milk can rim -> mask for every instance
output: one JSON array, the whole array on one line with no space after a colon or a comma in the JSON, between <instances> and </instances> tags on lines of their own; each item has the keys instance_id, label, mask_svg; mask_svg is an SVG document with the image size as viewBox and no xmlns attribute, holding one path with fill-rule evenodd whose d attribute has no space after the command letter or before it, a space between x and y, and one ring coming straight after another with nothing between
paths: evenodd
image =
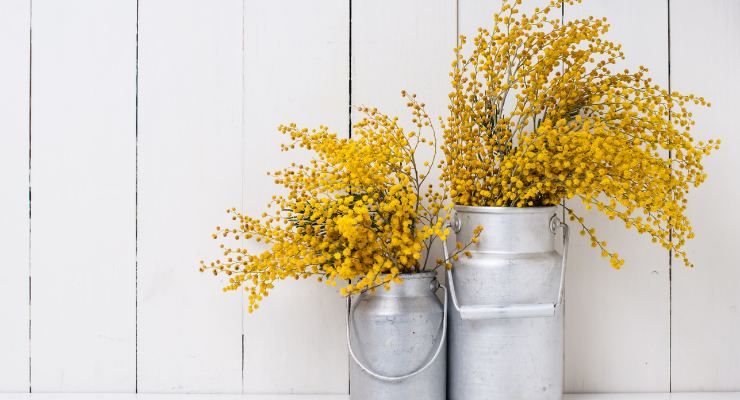
<instances>
[{"instance_id":1,"label":"milk can rim","mask_svg":"<svg viewBox=\"0 0 740 400\"><path fill-rule=\"evenodd\" d=\"M418 279L423 279L436 278L437 274L435 271L425 271L421 272L413 272L401 273L397 276L403 280Z\"/></svg>"},{"instance_id":2,"label":"milk can rim","mask_svg":"<svg viewBox=\"0 0 740 400\"><path fill-rule=\"evenodd\" d=\"M473 206L455 205L454 210L458 212L468 213L491 214L542 214L555 212L558 206L518 207L502 207L480 206Z\"/></svg>"}]
</instances>

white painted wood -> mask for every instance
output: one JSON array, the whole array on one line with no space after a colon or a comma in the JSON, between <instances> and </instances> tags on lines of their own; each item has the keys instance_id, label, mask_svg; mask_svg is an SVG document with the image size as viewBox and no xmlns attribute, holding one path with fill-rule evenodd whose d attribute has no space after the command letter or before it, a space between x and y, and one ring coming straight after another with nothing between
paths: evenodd
<instances>
[{"instance_id":1,"label":"white painted wood","mask_svg":"<svg viewBox=\"0 0 740 400\"><path fill-rule=\"evenodd\" d=\"M86 400L90 399L101 400L350 400L348 395L272 395L268 394L258 395L218 394L113 394L97 393L93 394L75 393L66 393L64 394L0 394L0 400ZM587 394L565 394L563 400L740 400L740 392L729 393L705 392L703 393L651 393Z\"/></svg>"},{"instance_id":2,"label":"white painted wood","mask_svg":"<svg viewBox=\"0 0 740 400\"><path fill-rule=\"evenodd\" d=\"M400 2L389 0L368 1L354 0L353 4L352 35L352 105L357 106L372 106L389 115L397 115L400 121L410 121L411 116L400 93L402 89L418 94L418 99L426 104L427 112L434 118L447 115L448 94L451 89L449 76L450 64L454 59L453 49L456 44L456 0L438 0L428 1L416 0ZM354 109L352 121L357 122L363 116ZM440 142L441 132L437 126Z\"/></svg>"},{"instance_id":3,"label":"white painted wood","mask_svg":"<svg viewBox=\"0 0 740 400\"><path fill-rule=\"evenodd\" d=\"M575 201L569 201L570 205L577 209L596 230L597 235L624 258L626 264L619 270L614 270L585 237L578 235L579 227L571 223L573 232L567 278L565 356L566 392L614 391L629 392L669 390L669 299L668 252L635 232L625 230L623 223L609 220L595 211L586 211ZM634 0L626 1L590 0L578 5L565 7L565 21L592 16L607 18L611 26L607 38L622 44L626 59L618 68L634 70L640 65L647 66L655 83L668 87L667 23L667 2L663 0Z\"/></svg>"},{"instance_id":4,"label":"white painted wood","mask_svg":"<svg viewBox=\"0 0 740 400\"><path fill-rule=\"evenodd\" d=\"M29 262L29 208L28 183L29 159L29 54L30 3L26 0L13 0L0 3L0 52L3 56L3 64L0 68L0 189L0 253L2 257L0 264L0 342L0 391L27 391L29 383L29 290L28 284Z\"/></svg>"},{"instance_id":5,"label":"white painted wood","mask_svg":"<svg viewBox=\"0 0 740 400\"><path fill-rule=\"evenodd\" d=\"M32 172L31 269L32 281L31 380L33 391L133 391L135 372L135 87L136 1L103 2L92 0L74 0L68 1L34 0L32 9L33 41L32 90Z\"/></svg>"},{"instance_id":6,"label":"white painted wood","mask_svg":"<svg viewBox=\"0 0 740 400\"><path fill-rule=\"evenodd\" d=\"M241 392L241 303L239 294L222 294L223 280L198 273L198 260L218 256L219 250L210 236L216 225L224 225L227 207L239 206L241 193L241 176L242 0L214 2L168 0L142 0L139 12L139 137L138 194L139 204L138 227L138 390L144 392L193 392L236 393Z\"/></svg>"},{"instance_id":7,"label":"white painted wood","mask_svg":"<svg viewBox=\"0 0 740 400\"><path fill-rule=\"evenodd\" d=\"M698 3L685 0L671 0L671 73L672 89L682 93L694 93L705 97L712 105L710 109L694 108L697 123L693 131L697 139L721 138L722 148L706 160L707 182L690 196L688 213L694 224L696 239L688 242L687 251L696 268L687 269L679 262L674 262L673 272L672 381L673 390L740 390L740 293L740 271L737 260L737 230L740 225L740 216L736 211L740 196L738 185L737 172L740 167L740 142L737 125L740 83L738 72L740 58L740 2L732 0L720 0Z\"/></svg>"},{"instance_id":8,"label":"white painted wood","mask_svg":"<svg viewBox=\"0 0 740 400\"><path fill-rule=\"evenodd\" d=\"M475 0L457 0L458 5L457 16L457 28L458 34L466 36L468 40L468 49L472 44L472 39L477 33L478 27L492 27L492 18L494 13L498 12L502 4L502 0L496 0L484 2L480 2ZM521 7L526 10L529 6L524 3ZM453 56L450 60L454 60ZM537 6L541 5L538 2Z\"/></svg>"},{"instance_id":9,"label":"white painted wood","mask_svg":"<svg viewBox=\"0 0 740 400\"><path fill-rule=\"evenodd\" d=\"M265 172L286 167L292 162L307 160L309 155L301 152L281 153L278 144L286 141L276 130L278 124L292 122L311 128L326 124L341 135L347 135L348 105L349 3L345 0L324 0L308 2L297 0L247 2L244 12L245 21L244 162L244 210L252 215L260 215L277 188ZM345 303L335 288L313 281L288 281L280 283L254 314L244 314L244 393L346 393L348 388L348 367L344 323Z\"/></svg>"}]
</instances>

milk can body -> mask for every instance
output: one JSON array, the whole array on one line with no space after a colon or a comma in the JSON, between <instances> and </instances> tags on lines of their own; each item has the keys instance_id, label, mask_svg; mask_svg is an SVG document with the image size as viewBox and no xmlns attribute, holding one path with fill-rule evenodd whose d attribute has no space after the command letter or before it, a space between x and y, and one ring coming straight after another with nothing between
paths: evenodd
<instances>
[{"instance_id":1,"label":"milk can body","mask_svg":"<svg viewBox=\"0 0 740 400\"><path fill-rule=\"evenodd\" d=\"M448 399L455 400L561 400L563 390L563 326L562 291L567 243L562 256L555 251L555 230L562 226L567 240L567 227L556 218L556 207L517 208L481 207L463 207L457 206L454 227L458 230L457 240L462 243L470 242L473 229L477 226L484 227L478 243L471 246L472 258L460 257L448 275L448 285L454 305L449 312L449 339Z\"/></svg>"},{"instance_id":2,"label":"milk can body","mask_svg":"<svg viewBox=\"0 0 740 400\"><path fill-rule=\"evenodd\" d=\"M353 301L348 323L348 343L351 355L350 370L350 399L355 400L401 400L414 399L445 400L446 388L446 289L444 307L435 294L439 285L433 272L400 275L404 283L394 284L389 291L380 288L373 294L366 291Z\"/></svg>"}]
</instances>

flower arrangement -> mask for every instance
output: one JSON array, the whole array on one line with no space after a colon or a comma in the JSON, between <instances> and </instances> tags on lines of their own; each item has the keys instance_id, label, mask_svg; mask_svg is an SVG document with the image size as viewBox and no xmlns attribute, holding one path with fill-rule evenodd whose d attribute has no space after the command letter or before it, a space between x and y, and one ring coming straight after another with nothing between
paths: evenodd
<instances>
[{"instance_id":1,"label":"flower arrangement","mask_svg":"<svg viewBox=\"0 0 740 400\"><path fill-rule=\"evenodd\" d=\"M291 141L282 148L283 152L302 148L315 156L308 164L295 164L271 174L287 194L273 196L268 212L257 218L230 208L232 227L217 228L212 238L233 242L220 244L224 257L199 265L201 270L230 276L225 291L242 288L249 292L249 312L253 311L280 279L314 277L331 285L347 282L340 293L349 295L401 282L400 274L433 270L469 252L466 248L477 241L482 228L475 228L470 244L459 243L450 258L430 260L430 250L436 239L447 240L450 207L448 196L456 205L510 207L562 206L604 257L608 257L613 267L619 268L624 262L563 199L578 199L589 209L594 207L611 219L617 219L656 242L690 265L683 247L694 234L685 213L688 191L705 181L702 159L720 145L719 139L696 143L690 132L694 121L688 105L711 106L703 98L669 91L652 82L646 69L614 71L624 56L619 45L603 38L609 28L605 19L588 18L562 23L557 14L561 0L551 0L528 16L520 11L521 0L504 0L500 11L494 15L492 30L480 28L468 50L466 37L461 36L452 65L449 116L441 121L443 136L442 184L434 185L427 181L437 161L437 137L432 121L415 95L402 93L412 114L413 130L402 129L397 120L373 108L361 107L364 118L353 126L354 139L340 139L324 126L311 130L291 124L278 127ZM240 241L251 240L268 246L262 253L252 253ZM431 159L420 161L422 146L431 148ZM571 6L581 0L564 0Z\"/></svg>"},{"instance_id":2,"label":"flower arrangement","mask_svg":"<svg viewBox=\"0 0 740 400\"><path fill-rule=\"evenodd\" d=\"M310 131L292 124L280 126L279 131L290 138L289 144L281 146L284 152L302 148L315 155L308 164L293 164L289 167L272 173L276 183L286 189L286 194L274 196L268 208L273 211L256 218L239 212L233 208L227 211L234 225L217 229L212 238L232 241L233 246L222 242L223 257L207 263L201 260L200 270L229 276L229 282L224 291L236 290L242 287L249 292L249 312L254 311L279 279L314 277L333 286L340 282L351 281L340 289L343 296L402 282L399 274L434 270L443 265L450 266L449 260L429 260L429 250L436 239L445 240L450 230L444 226L449 216L445 193L426 181L435 165L436 137L430 118L415 96L403 92L413 116L414 130L404 130L398 123L398 118L385 115L372 108L359 108L366 118L354 125L353 139L340 139L324 126ZM239 243L244 239L259 242L269 247L256 255ZM421 147L431 147L433 156L430 160L420 161ZM455 259L466 252L466 246L458 242L457 251L450 257Z\"/></svg>"},{"instance_id":3,"label":"flower arrangement","mask_svg":"<svg viewBox=\"0 0 740 400\"><path fill-rule=\"evenodd\" d=\"M705 180L701 159L719 146L720 140L696 143L689 132L694 123L688 104L711 106L703 98L668 91L653 83L642 66L635 72L627 71L613 72L618 60L625 59L620 46L603 38L609 27L605 19L587 18L560 23L560 0L553 0L545 7L527 16L520 11L521 0L504 1L500 11L494 15L492 30L480 29L466 52L467 39L462 35L452 67L449 116L443 124L445 161L442 174L454 202L460 205L518 207L557 205L564 199L578 198L587 209L594 207L610 218L622 220L626 227L647 235L690 265L683 248L685 241L693 236L691 225L685 214L688 191ZM564 205L571 220L581 224L580 234L589 236L593 247L598 247L616 269L624 263L617 254L607 250L606 245L572 208ZM570 5L581 1L566 0Z\"/></svg>"}]
</instances>

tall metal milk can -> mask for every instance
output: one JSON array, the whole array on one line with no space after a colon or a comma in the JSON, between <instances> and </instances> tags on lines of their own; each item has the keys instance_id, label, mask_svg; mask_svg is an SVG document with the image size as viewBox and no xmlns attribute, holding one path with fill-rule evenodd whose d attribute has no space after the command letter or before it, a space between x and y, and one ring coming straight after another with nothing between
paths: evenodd
<instances>
[{"instance_id":1,"label":"tall metal milk can","mask_svg":"<svg viewBox=\"0 0 740 400\"><path fill-rule=\"evenodd\" d=\"M478 207L456 206L451 225L460 243L469 243L475 227L482 226L483 230L478 243L471 245L472 258L460 257L447 276L452 305L449 315L449 341L448 400L561 400L563 390L563 316L562 303L568 240L568 227L557 218L556 207L515 208L511 207ZM564 249L561 256L555 249L555 235L558 228L563 228Z\"/></svg>"},{"instance_id":2,"label":"tall metal milk can","mask_svg":"<svg viewBox=\"0 0 740 400\"><path fill-rule=\"evenodd\" d=\"M399 275L404 283L394 285L387 291L380 287L374 294L365 291L355 300L348 314L347 329L348 348L351 356L350 377L350 399L355 400L407 400L411 399L446 400L446 341L447 319L447 290L438 283L434 272ZM440 302L435 293L439 287L444 290L444 307Z\"/></svg>"}]
</instances>

